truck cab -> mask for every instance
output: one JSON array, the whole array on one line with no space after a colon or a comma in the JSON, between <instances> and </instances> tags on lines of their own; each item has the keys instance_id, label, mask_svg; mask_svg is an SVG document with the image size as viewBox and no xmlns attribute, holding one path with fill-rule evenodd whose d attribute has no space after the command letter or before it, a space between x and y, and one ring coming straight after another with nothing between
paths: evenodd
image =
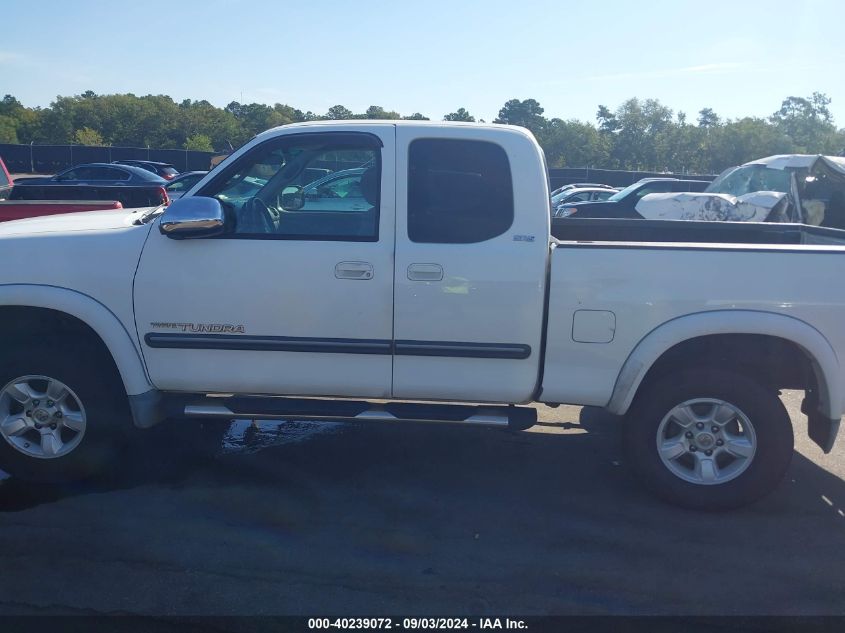
<instances>
[{"instance_id":1,"label":"truck cab","mask_svg":"<svg viewBox=\"0 0 845 633\"><path fill-rule=\"evenodd\" d=\"M413 399L452 399L510 403L531 401L537 387L541 349L549 228L541 150L532 137L518 128L379 123L289 125L281 132L257 137L187 195L218 200L226 215L227 232L186 243L153 230L142 254L135 286L138 327L151 380L158 389ZM308 169L328 166L349 181L331 197L309 196ZM238 327L238 336L203 331L217 325ZM344 196L355 197L355 205L337 204Z\"/></svg>"}]
</instances>

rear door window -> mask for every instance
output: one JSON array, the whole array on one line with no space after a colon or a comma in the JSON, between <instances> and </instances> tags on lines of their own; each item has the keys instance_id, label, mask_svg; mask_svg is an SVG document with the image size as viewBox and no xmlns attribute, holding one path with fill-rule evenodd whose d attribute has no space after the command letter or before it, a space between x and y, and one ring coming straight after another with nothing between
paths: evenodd
<instances>
[{"instance_id":1,"label":"rear door window","mask_svg":"<svg viewBox=\"0 0 845 633\"><path fill-rule=\"evenodd\" d=\"M412 142L409 149L408 202L408 236L411 241L422 243L475 243L485 241L501 235L509 229L514 219L514 207L511 171L505 150L498 145L486 141L443 139L419 139Z\"/></svg>"}]
</instances>

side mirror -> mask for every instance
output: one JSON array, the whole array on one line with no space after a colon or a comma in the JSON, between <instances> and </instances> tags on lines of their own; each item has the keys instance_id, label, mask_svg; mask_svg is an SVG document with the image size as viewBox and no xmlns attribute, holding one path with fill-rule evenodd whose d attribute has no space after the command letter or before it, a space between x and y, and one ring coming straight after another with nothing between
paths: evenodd
<instances>
[{"instance_id":1,"label":"side mirror","mask_svg":"<svg viewBox=\"0 0 845 633\"><path fill-rule=\"evenodd\" d=\"M283 209L287 211L296 211L302 209L305 205L305 195L303 190L300 186L291 185L283 189L280 202Z\"/></svg>"},{"instance_id":2,"label":"side mirror","mask_svg":"<svg viewBox=\"0 0 845 633\"><path fill-rule=\"evenodd\" d=\"M207 237L213 236L223 233L226 227L225 213L220 201L214 198L196 196L180 198L172 202L167 208L161 218L159 228L162 234L173 239L183 239Z\"/></svg>"}]
</instances>

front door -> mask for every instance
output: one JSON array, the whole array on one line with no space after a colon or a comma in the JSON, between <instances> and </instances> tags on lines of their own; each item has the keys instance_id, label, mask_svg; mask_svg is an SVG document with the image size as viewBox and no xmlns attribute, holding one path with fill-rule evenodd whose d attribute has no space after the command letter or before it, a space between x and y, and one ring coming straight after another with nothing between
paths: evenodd
<instances>
[{"instance_id":1,"label":"front door","mask_svg":"<svg viewBox=\"0 0 845 633\"><path fill-rule=\"evenodd\" d=\"M135 282L136 322L151 380L160 389L174 391L384 397L390 396L394 232L395 134L393 126L373 126L372 133L344 131L289 133L254 142L196 194L220 199L234 225L230 234L215 238L172 240L153 228L143 252ZM340 174L338 180L323 187L310 187L314 168Z\"/></svg>"}]
</instances>

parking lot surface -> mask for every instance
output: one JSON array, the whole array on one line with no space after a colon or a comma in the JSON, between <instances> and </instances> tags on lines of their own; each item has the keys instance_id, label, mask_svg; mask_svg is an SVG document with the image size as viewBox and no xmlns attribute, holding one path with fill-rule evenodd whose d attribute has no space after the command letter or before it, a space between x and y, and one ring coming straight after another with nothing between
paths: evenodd
<instances>
[{"instance_id":1,"label":"parking lot surface","mask_svg":"<svg viewBox=\"0 0 845 633\"><path fill-rule=\"evenodd\" d=\"M787 392L784 397L796 424L797 451L786 480L774 494L747 509L721 514L686 511L662 504L639 487L624 463L617 422L595 411L576 407L540 408L541 424L523 433L438 426L345 425L308 423L234 423L221 444L210 445L192 428L158 427L115 473L79 486L58 489L30 485L7 478L0 486L0 614L58 613L376 615L380 614L501 615L518 614L845 614L845 471L842 439L828 457L808 441L798 393Z\"/></svg>"}]
</instances>

